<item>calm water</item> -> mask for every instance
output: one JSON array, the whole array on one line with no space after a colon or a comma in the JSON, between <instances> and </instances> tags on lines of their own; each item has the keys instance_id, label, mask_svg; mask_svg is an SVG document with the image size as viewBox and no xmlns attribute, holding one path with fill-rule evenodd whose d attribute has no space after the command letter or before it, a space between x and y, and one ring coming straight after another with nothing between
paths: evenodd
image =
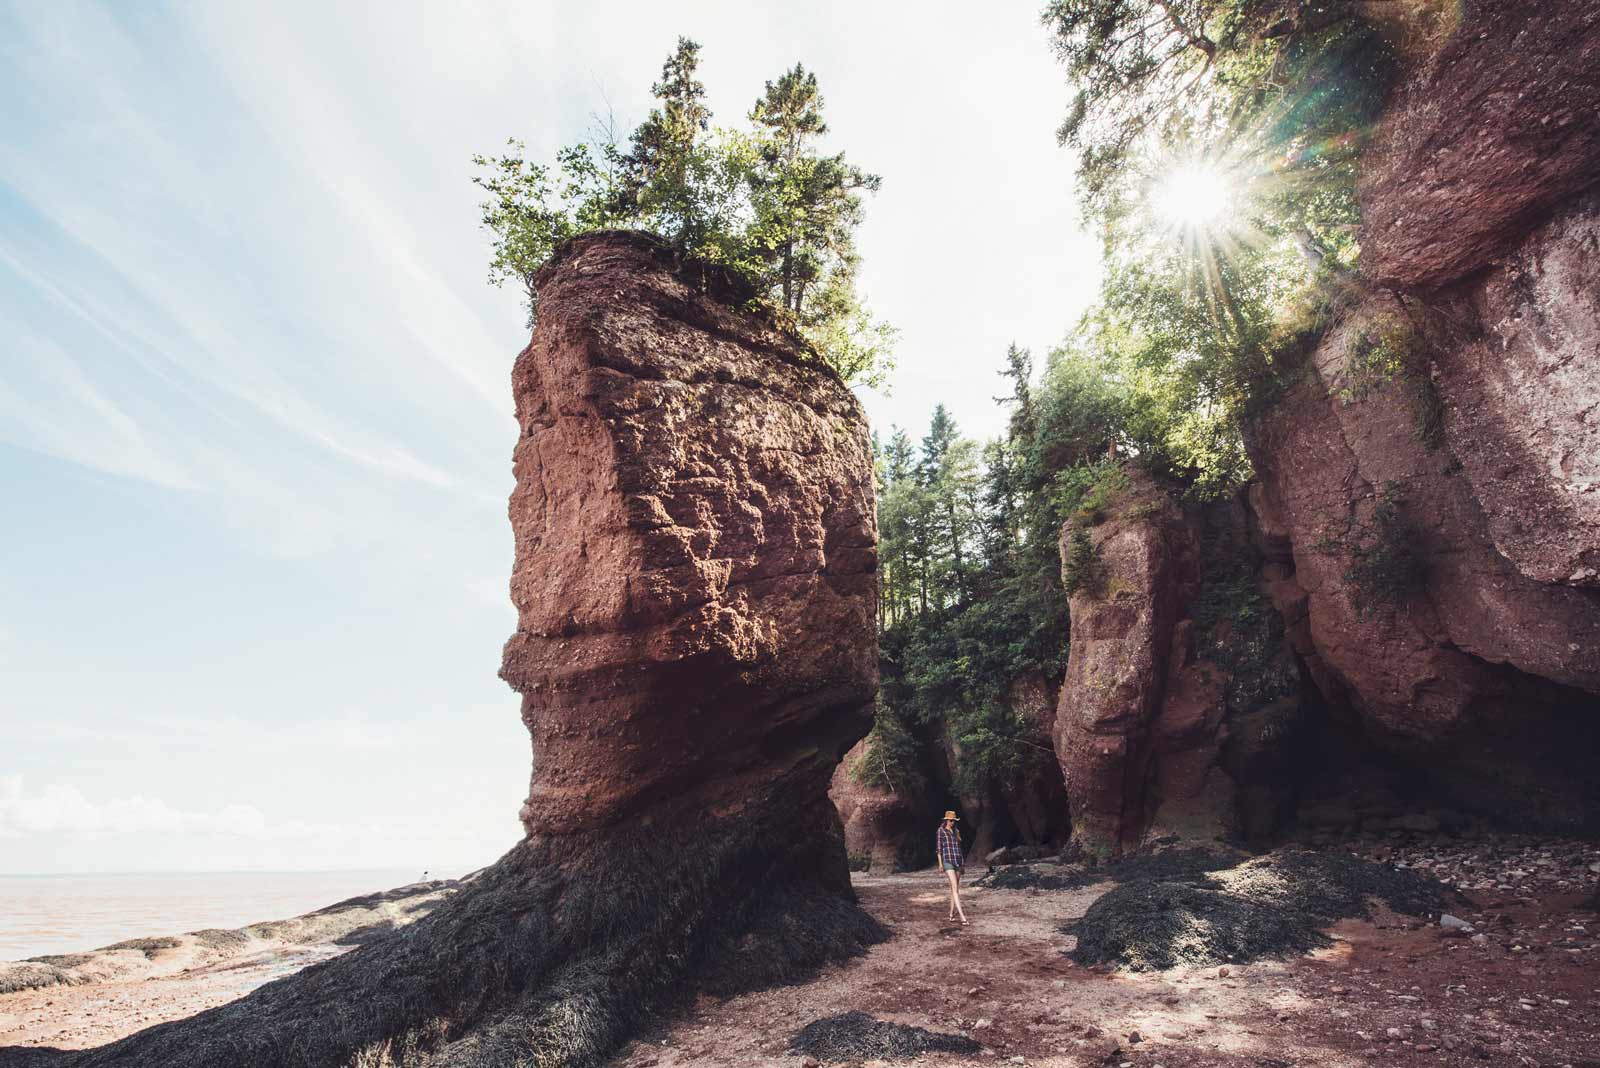
<instances>
[{"instance_id":1,"label":"calm water","mask_svg":"<svg viewBox=\"0 0 1600 1068\"><path fill-rule=\"evenodd\" d=\"M87 950L131 938L182 933L205 928L232 928L299 915L350 897L417 881L420 870L385 870L297 873L190 873L0 876L0 961Z\"/></svg>"}]
</instances>

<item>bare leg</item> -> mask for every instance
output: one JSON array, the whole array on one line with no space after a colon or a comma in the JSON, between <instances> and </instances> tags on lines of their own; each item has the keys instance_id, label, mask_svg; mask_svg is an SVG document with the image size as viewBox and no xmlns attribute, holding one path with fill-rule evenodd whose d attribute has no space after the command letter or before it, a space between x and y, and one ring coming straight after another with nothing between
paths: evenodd
<instances>
[{"instance_id":1,"label":"bare leg","mask_svg":"<svg viewBox=\"0 0 1600 1068\"><path fill-rule=\"evenodd\" d=\"M959 886L960 872L951 870L946 871L950 889L950 901L951 909L950 918L954 919L958 914L963 924L967 922L961 903L959 893Z\"/></svg>"}]
</instances>

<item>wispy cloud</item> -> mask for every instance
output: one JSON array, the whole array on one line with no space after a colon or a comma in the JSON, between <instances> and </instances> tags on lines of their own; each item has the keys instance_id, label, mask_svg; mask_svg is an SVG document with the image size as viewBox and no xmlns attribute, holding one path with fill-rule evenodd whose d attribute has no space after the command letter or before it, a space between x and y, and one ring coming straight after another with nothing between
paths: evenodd
<instances>
[{"instance_id":1,"label":"wispy cloud","mask_svg":"<svg viewBox=\"0 0 1600 1068\"><path fill-rule=\"evenodd\" d=\"M338 834L341 828L296 821L273 823L255 806L231 803L211 813L180 810L155 797L135 796L98 802L89 800L75 785L51 784L37 795L25 795L23 780L18 776L0 776L0 839L39 835L160 834L212 833L241 837L294 837Z\"/></svg>"}]
</instances>

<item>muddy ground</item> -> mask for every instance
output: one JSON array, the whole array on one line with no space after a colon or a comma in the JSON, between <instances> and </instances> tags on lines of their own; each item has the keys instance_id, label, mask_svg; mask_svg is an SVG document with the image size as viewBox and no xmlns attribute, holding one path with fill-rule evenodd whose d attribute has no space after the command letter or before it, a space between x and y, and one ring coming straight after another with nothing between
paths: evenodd
<instances>
[{"instance_id":1,"label":"muddy ground","mask_svg":"<svg viewBox=\"0 0 1600 1068\"><path fill-rule=\"evenodd\" d=\"M856 888L866 908L892 928L895 936L860 960L831 969L808 984L717 1001L704 998L689 1016L641 1039L613 1061L616 1068L751 1068L802 1064L787 1048L792 1034L819 1018L860 1010L882 1020L972 1037L984 1047L978 1055L929 1052L916 1059L918 1065L1164 1066L1235 1065L1559 1065L1600 1068L1600 916L1579 909L1600 853L1591 843L1508 839L1354 843L1362 855L1405 864L1469 889L1459 917L1475 927L1469 935L1379 909L1373 920L1348 920L1331 927L1332 945L1299 959L1137 973L1076 966L1068 957L1076 939L1060 931L1114 883L1057 891L971 889L966 898L971 927L948 923L940 876L936 872L856 877Z\"/></svg>"},{"instance_id":2,"label":"muddy ground","mask_svg":"<svg viewBox=\"0 0 1600 1068\"><path fill-rule=\"evenodd\" d=\"M799 1068L805 1061L787 1048L801 1028L830 1016L859 1010L881 1020L974 1039L979 1053L922 1052L917 1065L1185 1066L1214 1065L1538 1065L1600 1068L1600 916L1577 907L1592 890L1600 846L1567 840L1489 839L1351 843L1342 847L1427 872L1467 891L1458 915L1473 931L1446 931L1432 922L1386 912L1334 925L1332 944L1301 958L1137 973L1077 966L1068 958L1075 938L1061 931L1114 883L1106 881L1066 890L968 889L969 928L947 922L941 878L936 872L855 876L864 907L893 929L890 941L803 984L721 1000L702 998L690 1012L631 1043L613 1061L614 1068ZM84 1048L232 999L281 974L343 950L332 946L274 947L186 969L0 995L0 1046Z\"/></svg>"}]
</instances>

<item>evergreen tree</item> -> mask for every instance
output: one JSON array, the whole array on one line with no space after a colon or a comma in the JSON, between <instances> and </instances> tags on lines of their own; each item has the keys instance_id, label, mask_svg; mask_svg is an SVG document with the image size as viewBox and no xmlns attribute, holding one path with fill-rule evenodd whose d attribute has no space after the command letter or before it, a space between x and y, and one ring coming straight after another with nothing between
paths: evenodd
<instances>
[{"instance_id":1,"label":"evergreen tree","mask_svg":"<svg viewBox=\"0 0 1600 1068\"><path fill-rule=\"evenodd\" d=\"M690 173L703 137L710 129L711 114L705 102L705 88L697 77L700 44L681 36L673 53L664 63L660 80L651 85L657 104L632 136L630 150L623 159L623 193L635 214L660 220L664 232L690 248L704 240L704 223L693 193Z\"/></svg>"},{"instance_id":2,"label":"evergreen tree","mask_svg":"<svg viewBox=\"0 0 1600 1068\"><path fill-rule=\"evenodd\" d=\"M824 155L816 145L828 129L816 76L798 64L767 85L748 116L759 134L750 184L754 220L749 237L764 265L762 284L773 291L773 303L785 310L814 346L833 353L836 364L847 374L880 371L893 341L893 332L873 320L859 300L856 284L859 260L853 236L862 219L861 192L878 190L882 180L846 162L844 154Z\"/></svg>"},{"instance_id":3,"label":"evergreen tree","mask_svg":"<svg viewBox=\"0 0 1600 1068\"><path fill-rule=\"evenodd\" d=\"M494 235L491 281L517 280L527 292L531 324L537 315L532 279L558 246L578 233L615 226L645 229L668 239L688 257L724 267L750 284L757 296L848 382L878 385L890 367L896 331L872 317L857 291L860 260L853 236L862 219L862 194L877 190L881 180L848 163L843 154L823 154L817 141L827 132L816 76L797 65L769 83L750 113L748 131L714 129L699 72L700 45L681 37L652 88L657 102L622 151L607 132L599 145L577 144L560 150L555 168L528 161L519 141L499 158L473 157L484 171L472 179L490 195L482 206L482 223Z\"/></svg>"}]
</instances>

